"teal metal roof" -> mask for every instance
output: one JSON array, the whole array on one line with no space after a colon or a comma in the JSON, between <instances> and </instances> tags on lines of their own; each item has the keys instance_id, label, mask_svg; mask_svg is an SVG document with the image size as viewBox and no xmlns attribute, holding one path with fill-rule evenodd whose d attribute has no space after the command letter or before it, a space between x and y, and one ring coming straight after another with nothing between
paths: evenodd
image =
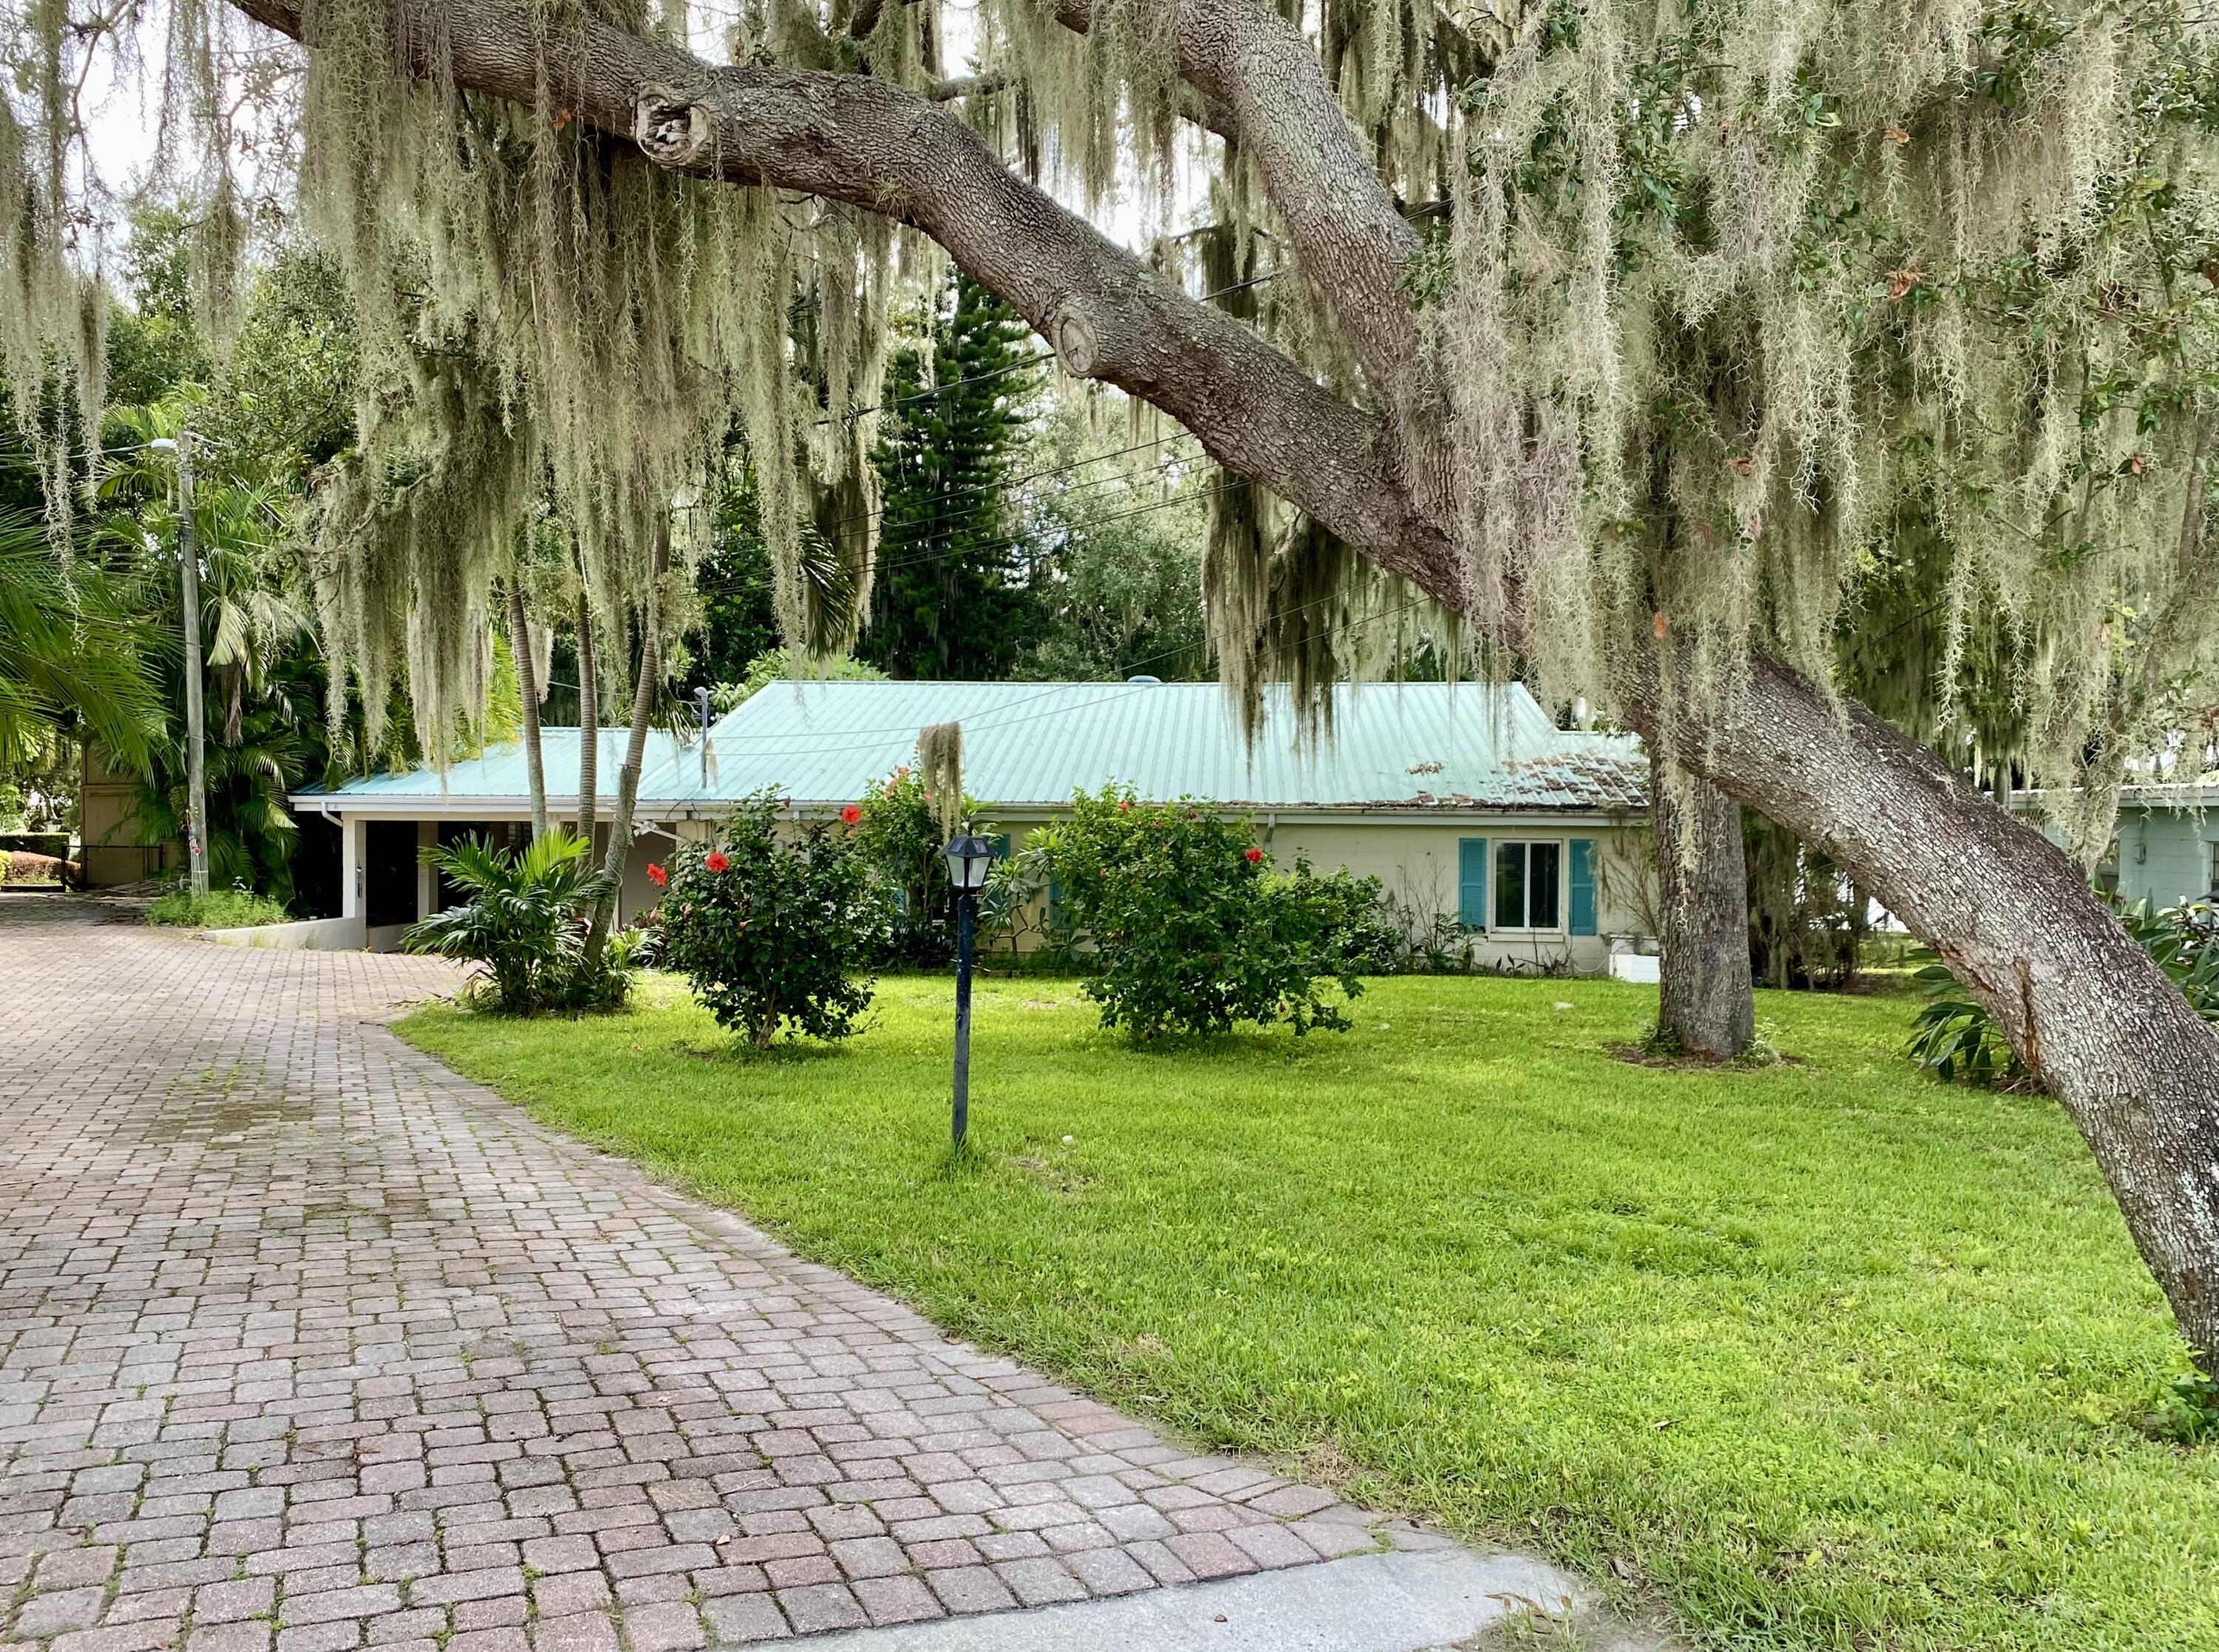
<instances>
[{"instance_id":1,"label":"teal metal roof","mask_svg":"<svg viewBox=\"0 0 2219 1652\"><path fill-rule=\"evenodd\" d=\"M1632 737L1559 730L1521 686L1379 683L1335 690L1332 736L1302 751L1284 693L1267 699L1265 727L1252 748L1217 684L1107 683L772 682L712 730L713 783L687 796L724 800L772 786L799 806L848 802L913 756L917 730L926 724L953 720L962 724L967 790L1000 806L1056 805L1116 780L1153 798L1198 796L1235 805L1288 809L1451 808L1508 810L1621 810L1644 807L1647 761Z\"/></svg>"},{"instance_id":2,"label":"teal metal roof","mask_svg":"<svg viewBox=\"0 0 2219 1652\"><path fill-rule=\"evenodd\" d=\"M1558 730L1521 686L1377 683L1335 690L1332 736L1303 750L1284 692L1267 697L1265 726L1252 747L1246 742L1223 690L1217 684L774 681L713 726L705 785L699 745L653 734L639 795L645 813L705 812L768 787L801 808L841 805L913 758L920 728L951 719L962 724L967 790L1003 808L1051 807L1115 781L1151 798L1203 797L1234 806L1300 810L1632 810L1645 806L1646 761L1633 737ZM473 799L498 799L512 809L528 791L521 748L510 745L449 769L354 780L316 798L325 806L388 810L420 800L443 814L468 818ZM543 733L550 799L575 798L577 730L550 728ZM598 789L612 798L626 731L604 730Z\"/></svg>"},{"instance_id":3,"label":"teal metal roof","mask_svg":"<svg viewBox=\"0 0 2219 1652\"><path fill-rule=\"evenodd\" d=\"M482 755L452 763L444 774L431 768L354 778L336 788L309 787L294 795L301 798L358 800L373 806L421 800L446 807L470 798L521 800L529 798L527 763L520 741L488 748ZM547 795L575 804L578 792L581 730L573 726L544 728L541 741ZM612 804L620 766L628 746L629 729L619 726L601 730L598 744L596 796ZM680 784L672 773L681 748L672 735L650 730L643 773L643 795L664 795L647 790L653 780L668 790Z\"/></svg>"}]
</instances>

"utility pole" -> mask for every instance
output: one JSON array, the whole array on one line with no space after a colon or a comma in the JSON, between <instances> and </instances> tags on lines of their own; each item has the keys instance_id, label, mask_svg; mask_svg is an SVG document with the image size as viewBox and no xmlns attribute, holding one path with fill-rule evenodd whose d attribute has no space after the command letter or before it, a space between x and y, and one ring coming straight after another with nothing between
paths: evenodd
<instances>
[{"instance_id":1,"label":"utility pole","mask_svg":"<svg viewBox=\"0 0 2219 1652\"><path fill-rule=\"evenodd\" d=\"M179 546L184 641L185 709L188 764L188 815L186 830L191 891L196 897L206 897L209 888L207 857L207 814L204 763L204 714L197 550L195 535L191 432L180 432L173 444L177 460L179 518Z\"/></svg>"}]
</instances>

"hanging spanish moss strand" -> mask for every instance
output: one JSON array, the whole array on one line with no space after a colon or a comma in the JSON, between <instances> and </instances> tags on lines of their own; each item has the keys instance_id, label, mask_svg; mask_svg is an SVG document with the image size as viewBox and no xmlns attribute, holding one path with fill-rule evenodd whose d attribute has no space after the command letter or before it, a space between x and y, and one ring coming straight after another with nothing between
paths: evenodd
<instances>
[{"instance_id":1,"label":"hanging spanish moss strand","mask_svg":"<svg viewBox=\"0 0 2219 1652\"><path fill-rule=\"evenodd\" d=\"M964 830L961 729L958 722L948 722L924 726L919 733L917 748L921 782L944 840L951 840Z\"/></svg>"}]
</instances>

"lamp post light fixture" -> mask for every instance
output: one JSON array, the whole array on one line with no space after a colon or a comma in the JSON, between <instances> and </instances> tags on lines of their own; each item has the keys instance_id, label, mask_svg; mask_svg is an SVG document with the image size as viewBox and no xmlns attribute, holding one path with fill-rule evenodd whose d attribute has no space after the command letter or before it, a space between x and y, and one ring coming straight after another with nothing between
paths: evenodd
<instances>
[{"instance_id":1,"label":"lamp post light fixture","mask_svg":"<svg viewBox=\"0 0 2219 1652\"><path fill-rule=\"evenodd\" d=\"M998 853L993 841L966 834L952 838L944 851L957 904L957 966L955 1046L954 1068L952 1139L955 1148L961 1149L967 1134L972 971L977 901Z\"/></svg>"}]
</instances>

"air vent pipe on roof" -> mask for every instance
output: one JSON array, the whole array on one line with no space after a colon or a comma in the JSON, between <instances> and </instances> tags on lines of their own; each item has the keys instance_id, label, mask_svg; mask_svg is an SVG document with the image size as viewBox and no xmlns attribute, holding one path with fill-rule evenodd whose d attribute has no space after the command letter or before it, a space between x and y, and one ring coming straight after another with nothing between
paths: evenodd
<instances>
[{"instance_id":1,"label":"air vent pipe on roof","mask_svg":"<svg viewBox=\"0 0 2219 1652\"><path fill-rule=\"evenodd\" d=\"M1131 684L1160 684L1162 680L1159 677L1149 674L1134 674L1128 677L1127 680Z\"/></svg>"}]
</instances>

